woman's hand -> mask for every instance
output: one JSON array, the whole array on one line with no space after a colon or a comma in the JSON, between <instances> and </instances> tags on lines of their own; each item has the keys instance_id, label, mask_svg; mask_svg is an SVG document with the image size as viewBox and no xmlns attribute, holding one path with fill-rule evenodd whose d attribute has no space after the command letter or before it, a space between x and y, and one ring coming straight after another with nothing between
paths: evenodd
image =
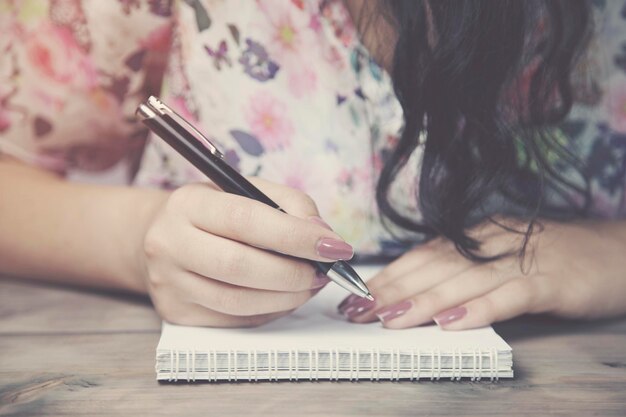
<instances>
[{"instance_id":1,"label":"woman's hand","mask_svg":"<svg viewBox=\"0 0 626 417\"><path fill-rule=\"evenodd\" d=\"M461 256L450 242L438 239L410 251L388 266L369 282L368 286L375 298L374 302L350 296L340 304L339 310L352 321L362 323L379 319L385 327L397 329L420 325L434 321L443 329L456 330L479 327L527 313L550 313L567 318L593 318L613 316L626 313L626 222L582 223L566 224L545 222L532 233L522 273L519 257L511 256L486 264L474 263ZM491 223L487 223L472 231L483 243L484 254L496 254L519 248L521 243L519 234L510 233Z\"/></svg>"},{"instance_id":2,"label":"woman's hand","mask_svg":"<svg viewBox=\"0 0 626 417\"><path fill-rule=\"evenodd\" d=\"M259 325L286 314L304 303L330 280L325 276L318 276L312 265L285 255L321 261L329 261L352 258L352 249L319 218L317 208L311 199L299 191L258 180L252 180L258 187L290 214L286 214L257 201L223 192L208 184L192 184L174 191L159 209L147 228L140 257L140 268L145 276L147 289L159 314L166 320L177 324L234 327Z\"/></svg>"}]
</instances>

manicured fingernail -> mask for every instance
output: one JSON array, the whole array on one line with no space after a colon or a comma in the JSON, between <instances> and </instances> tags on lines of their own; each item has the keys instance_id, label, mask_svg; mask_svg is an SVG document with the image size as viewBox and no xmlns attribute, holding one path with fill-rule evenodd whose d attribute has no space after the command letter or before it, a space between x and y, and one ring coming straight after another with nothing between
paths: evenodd
<instances>
[{"instance_id":1,"label":"manicured fingernail","mask_svg":"<svg viewBox=\"0 0 626 417\"><path fill-rule=\"evenodd\" d=\"M376 314L378 318L383 324L403 315L411 308L413 304L411 300L406 300L401 302L383 309Z\"/></svg>"},{"instance_id":2,"label":"manicured fingernail","mask_svg":"<svg viewBox=\"0 0 626 417\"><path fill-rule=\"evenodd\" d=\"M463 318L467 313L467 309L464 307L457 307L445 311L438 314L433 317L433 319L438 326L440 327Z\"/></svg>"},{"instance_id":3,"label":"manicured fingernail","mask_svg":"<svg viewBox=\"0 0 626 417\"><path fill-rule=\"evenodd\" d=\"M321 288L323 287L331 281L329 277L326 275L319 273L315 276L313 283L313 289Z\"/></svg>"},{"instance_id":4,"label":"manicured fingernail","mask_svg":"<svg viewBox=\"0 0 626 417\"><path fill-rule=\"evenodd\" d=\"M328 259L337 260L346 260L352 258L354 252L352 246L351 246L345 242L336 239L330 238L321 238L317 244L317 253L321 256Z\"/></svg>"},{"instance_id":5,"label":"manicured fingernail","mask_svg":"<svg viewBox=\"0 0 626 417\"><path fill-rule=\"evenodd\" d=\"M317 216L310 216L308 219L313 222L329 230L333 230L332 229L321 217Z\"/></svg>"},{"instance_id":6,"label":"manicured fingernail","mask_svg":"<svg viewBox=\"0 0 626 417\"><path fill-rule=\"evenodd\" d=\"M341 303L337 306L338 312L339 312L343 314L343 310L347 307L346 306L350 304L359 298L361 297L359 297L353 294L352 294L343 299Z\"/></svg>"},{"instance_id":7,"label":"manicured fingernail","mask_svg":"<svg viewBox=\"0 0 626 417\"><path fill-rule=\"evenodd\" d=\"M355 295L351 295L344 300L338 307L339 312L344 315L351 319L368 311L372 310L375 306L375 302Z\"/></svg>"}]
</instances>

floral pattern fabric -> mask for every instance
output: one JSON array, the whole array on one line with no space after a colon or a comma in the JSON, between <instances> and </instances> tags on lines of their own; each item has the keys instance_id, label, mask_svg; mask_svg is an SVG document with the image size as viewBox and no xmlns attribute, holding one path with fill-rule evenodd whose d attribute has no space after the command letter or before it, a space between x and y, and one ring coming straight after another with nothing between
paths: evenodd
<instances>
[{"instance_id":1,"label":"floral pattern fabric","mask_svg":"<svg viewBox=\"0 0 626 417\"><path fill-rule=\"evenodd\" d=\"M146 133L135 121L133 116L136 105L144 98L148 90L158 91L170 44L171 22L171 8L159 1L118 0L114 1L70 0L0 0L0 151L45 168L64 173L74 170L99 171L109 168L121 160L139 156L145 143Z\"/></svg>"},{"instance_id":2,"label":"floral pattern fabric","mask_svg":"<svg viewBox=\"0 0 626 417\"><path fill-rule=\"evenodd\" d=\"M361 43L346 8L340 0L108 0L0 0L0 152L64 173L87 170L101 172L118 163L130 168L129 182L139 186L175 187L205 178L159 139L145 143L146 132L133 117L135 106L150 93L159 93L163 100L196 125L222 148L228 161L245 175L256 175L303 190L315 199L324 218L362 254L391 253L399 249L378 216L374 191L384 154L394 145L402 128L402 113L388 74L375 63ZM587 174L591 179L596 213L606 217L626 216L626 1L594 1L596 34L574 77L576 104L566 122L556 128L556 134L571 138L576 153L586 164ZM418 213L413 197L421 150L417 149L393 186L391 196L404 211Z\"/></svg>"}]
</instances>

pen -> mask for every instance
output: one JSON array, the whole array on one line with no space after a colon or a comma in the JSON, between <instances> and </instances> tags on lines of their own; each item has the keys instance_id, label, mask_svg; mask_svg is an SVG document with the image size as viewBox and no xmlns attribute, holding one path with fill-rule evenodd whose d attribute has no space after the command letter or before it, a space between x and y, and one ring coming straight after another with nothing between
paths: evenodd
<instances>
[{"instance_id":1,"label":"pen","mask_svg":"<svg viewBox=\"0 0 626 417\"><path fill-rule=\"evenodd\" d=\"M253 185L233 168L223 159L223 155L213 143L188 122L157 98L152 96L137 107L137 115L146 126L202 172L224 191L256 200L284 212L281 207ZM309 261L316 269L325 274L334 282L352 293L364 298L374 300L365 284L353 268L344 261L328 262Z\"/></svg>"}]
</instances>

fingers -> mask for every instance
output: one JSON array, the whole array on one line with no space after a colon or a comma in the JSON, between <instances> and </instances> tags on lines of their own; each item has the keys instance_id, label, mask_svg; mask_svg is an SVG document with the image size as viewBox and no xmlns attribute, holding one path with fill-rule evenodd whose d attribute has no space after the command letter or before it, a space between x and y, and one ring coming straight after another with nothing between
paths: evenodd
<instances>
[{"instance_id":1,"label":"fingers","mask_svg":"<svg viewBox=\"0 0 626 417\"><path fill-rule=\"evenodd\" d=\"M310 264L296 259L283 256L206 233L194 228L188 228L180 231L185 236L181 239L185 244L172 247L169 251L173 263L183 269L205 277L209 277L230 284L257 289L288 292L297 292L317 288L329 282L328 278L323 275L318 275L314 267Z\"/></svg>"},{"instance_id":2,"label":"fingers","mask_svg":"<svg viewBox=\"0 0 626 417\"><path fill-rule=\"evenodd\" d=\"M388 282L383 286L371 285L368 281L368 287L376 300L372 301L349 296L339 307L339 311L348 317L350 321L361 323L377 320L378 310L395 305L417 294L421 294L454 277L473 267L471 262L459 256L451 250L441 255L432 254L434 260L428 261L420 268L415 269Z\"/></svg>"},{"instance_id":3,"label":"fingers","mask_svg":"<svg viewBox=\"0 0 626 417\"><path fill-rule=\"evenodd\" d=\"M454 308L477 297L488 293L499 287L508 280L509 276L502 274L493 274L490 266L478 266L426 291L404 299L400 302L377 309L375 313L385 327L398 329L412 327L431 322L436 315ZM449 314L458 314L458 312L452 312Z\"/></svg>"},{"instance_id":4,"label":"fingers","mask_svg":"<svg viewBox=\"0 0 626 417\"><path fill-rule=\"evenodd\" d=\"M237 286L197 275L192 273L182 273L178 287L182 298L189 302L197 304L214 311L233 316L252 316L294 310L302 305L311 298L315 290L296 292L284 292L260 290Z\"/></svg>"},{"instance_id":5,"label":"fingers","mask_svg":"<svg viewBox=\"0 0 626 417\"><path fill-rule=\"evenodd\" d=\"M518 264L514 258L497 262L477 265L459 256L454 250L443 245L438 247L433 245L429 253L420 252L421 248L413 251L391 264L388 269L367 283L375 298L374 302L353 296L347 297L339 306L339 311L348 317L350 321L363 323L380 320L384 327L396 329L412 327L431 322L434 318L443 328L465 328L483 326L497 320L502 320L527 311L532 300L539 299L541 294L531 294L531 289L536 287L533 280L520 277ZM504 300L492 301L492 294L505 293ZM515 301L507 301L509 294L514 295L517 290L520 294ZM378 280L374 285L370 284L374 280Z\"/></svg>"},{"instance_id":6,"label":"fingers","mask_svg":"<svg viewBox=\"0 0 626 417\"><path fill-rule=\"evenodd\" d=\"M294 258L306 258L321 261L333 261L352 257L353 250L319 218L316 206L309 197L298 191L252 178L255 184L291 215L253 200L219 191L209 184L191 184L173 191L146 232L143 241L142 264L145 274L148 290L158 312L165 320L180 324L235 327L256 326L286 314L303 304L329 281L327 277L317 278L313 265Z\"/></svg>"},{"instance_id":7,"label":"fingers","mask_svg":"<svg viewBox=\"0 0 626 417\"><path fill-rule=\"evenodd\" d=\"M416 326L434 321L444 329L461 329L483 326L527 312L547 311L546 302L553 290L537 272L530 277L521 274L518 259L507 256L486 264L476 264L460 256L448 242L435 240L425 246L412 250L386 268L367 284L376 299L371 301L352 296L346 298L339 306L339 311L355 322L368 322L379 319L385 327L398 329ZM502 228L496 225L487 224L472 231L488 242L481 249L488 255L501 254L520 237L503 232Z\"/></svg>"},{"instance_id":8,"label":"fingers","mask_svg":"<svg viewBox=\"0 0 626 417\"><path fill-rule=\"evenodd\" d=\"M235 316L225 314L208 309L198 304L192 303L183 303L178 300L161 300L155 307L161 318L170 323L174 324L192 326L223 327L227 328L256 327L277 319L290 313L289 311L252 316Z\"/></svg>"},{"instance_id":9,"label":"fingers","mask_svg":"<svg viewBox=\"0 0 626 417\"><path fill-rule=\"evenodd\" d=\"M506 320L531 311L534 298L530 280L522 277L511 281L483 296L472 300L456 308L439 313L434 318L438 325L446 330L461 330L486 326L499 321Z\"/></svg>"},{"instance_id":10,"label":"fingers","mask_svg":"<svg viewBox=\"0 0 626 417\"><path fill-rule=\"evenodd\" d=\"M367 284L371 291L385 286L399 277L404 276L422 267L429 262L436 260L446 254L439 248L440 242L433 241L414 249L390 263L371 279L369 280Z\"/></svg>"},{"instance_id":11,"label":"fingers","mask_svg":"<svg viewBox=\"0 0 626 417\"><path fill-rule=\"evenodd\" d=\"M368 287L376 297L382 297L382 301L387 303L402 299L413 293L425 290L464 271L472 266L471 262L459 257L451 248L420 248L411 252L409 257L402 257L391 264L377 276L368 282Z\"/></svg>"},{"instance_id":12,"label":"fingers","mask_svg":"<svg viewBox=\"0 0 626 417\"><path fill-rule=\"evenodd\" d=\"M181 193L183 202L174 202L181 205L191 223L196 227L207 232L254 246L301 258L323 261L330 261L351 258L354 250L335 233L313 221L286 214L264 204L244 197L213 191L200 185L186 187ZM315 215L316 211L301 208L301 213ZM295 205L292 200L291 205Z\"/></svg>"}]
</instances>

